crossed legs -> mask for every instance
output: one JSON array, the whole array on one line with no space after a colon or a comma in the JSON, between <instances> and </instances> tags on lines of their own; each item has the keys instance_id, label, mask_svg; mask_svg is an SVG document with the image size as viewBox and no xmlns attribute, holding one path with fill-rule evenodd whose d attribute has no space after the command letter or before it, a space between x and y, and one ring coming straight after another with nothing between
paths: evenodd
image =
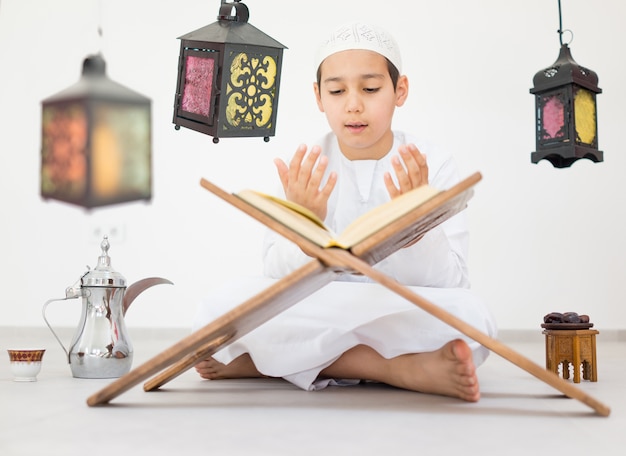
<instances>
[{"instance_id":1,"label":"crossed legs","mask_svg":"<svg viewBox=\"0 0 626 456\"><path fill-rule=\"evenodd\" d=\"M335 361L320 372L320 378L334 378L367 380L380 382L404 389L425 393L449 396L472 402L478 401L480 397L479 385L470 347L462 340L456 339L449 342L439 349L431 352L401 355L387 360L373 349L365 345L358 345L346 351ZM229 378L254 378L263 377L248 354L243 354L227 365L220 363L211 357L196 364L196 370L202 378L214 380Z\"/></svg>"}]
</instances>

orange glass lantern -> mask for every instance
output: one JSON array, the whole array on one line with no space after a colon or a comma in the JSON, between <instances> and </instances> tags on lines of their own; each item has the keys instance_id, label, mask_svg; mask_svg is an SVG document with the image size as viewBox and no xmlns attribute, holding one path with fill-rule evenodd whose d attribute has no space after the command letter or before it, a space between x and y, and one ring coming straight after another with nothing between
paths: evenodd
<instances>
[{"instance_id":1,"label":"orange glass lantern","mask_svg":"<svg viewBox=\"0 0 626 456\"><path fill-rule=\"evenodd\" d=\"M282 61L283 45L248 23L249 9L237 0L233 2L222 2L217 22L181 36L177 88L175 97L173 122L177 130L183 127L213 136L213 142L217 144L222 137L263 137L266 143L275 133Z\"/></svg>"},{"instance_id":2,"label":"orange glass lantern","mask_svg":"<svg viewBox=\"0 0 626 456\"><path fill-rule=\"evenodd\" d=\"M151 164L151 100L107 78L105 62L101 55L93 55L86 58L83 63L82 76L76 84L42 101L41 197L45 199L53 199L89 208L139 200L150 201L152 191Z\"/></svg>"}]
</instances>

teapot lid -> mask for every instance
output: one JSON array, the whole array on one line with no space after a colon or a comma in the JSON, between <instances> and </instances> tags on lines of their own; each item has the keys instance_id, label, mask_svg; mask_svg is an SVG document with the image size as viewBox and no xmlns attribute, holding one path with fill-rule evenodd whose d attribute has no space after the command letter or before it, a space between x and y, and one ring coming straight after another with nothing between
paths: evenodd
<instances>
[{"instance_id":1,"label":"teapot lid","mask_svg":"<svg viewBox=\"0 0 626 456\"><path fill-rule=\"evenodd\" d=\"M100 245L102 251L100 256L99 256L97 265L94 269L89 271L82 277L81 282L82 286L109 287L126 287L126 282L125 278L111 267L111 260L108 254L109 247L108 236L105 235Z\"/></svg>"}]
</instances>

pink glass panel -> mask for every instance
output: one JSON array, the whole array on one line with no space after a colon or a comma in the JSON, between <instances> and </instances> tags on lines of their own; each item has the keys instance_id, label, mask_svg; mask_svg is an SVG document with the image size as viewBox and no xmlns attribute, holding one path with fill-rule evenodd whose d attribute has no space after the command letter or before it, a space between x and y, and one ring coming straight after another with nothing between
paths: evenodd
<instances>
[{"instance_id":1,"label":"pink glass panel","mask_svg":"<svg viewBox=\"0 0 626 456\"><path fill-rule=\"evenodd\" d=\"M564 125L564 106L557 96L551 96L544 104L542 110L542 128L544 132L543 139L550 139L558 137L562 137L564 132L561 130Z\"/></svg>"},{"instance_id":2,"label":"pink glass panel","mask_svg":"<svg viewBox=\"0 0 626 456\"><path fill-rule=\"evenodd\" d=\"M184 111L208 117L210 108L210 97L212 88L214 67L215 61L212 59L202 58L190 55L186 57L186 65L185 82L182 99L182 108Z\"/></svg>"}]
</instances>

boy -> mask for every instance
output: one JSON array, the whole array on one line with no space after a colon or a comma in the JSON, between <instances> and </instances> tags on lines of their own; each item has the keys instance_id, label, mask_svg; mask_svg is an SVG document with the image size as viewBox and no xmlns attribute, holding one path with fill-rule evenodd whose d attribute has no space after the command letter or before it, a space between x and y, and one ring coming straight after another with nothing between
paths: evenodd
<instances>
[{"instance_id":1,"label":"boy","mask_svg":"<svg viewBox=\"0 0 626 456\"><path fill-rule=\"evenodd\" d=\"M480 394L475 365L483 362L488 352L475 342L463 340L458 333L377 284L334 282L210 358L197 364L196 369L204 379L243 377L279 376L305 389L319 389L331 384L353 383L362 380L376 381L411 390L455 397L468 401L478 401ZM278 158L275 162L286 198L307 207L327 223L333 231L340 232L359 215L413 188L429 183L444 190L459 181L451 158L431 149L427 159L409 135L391 130L393 112L406 101L409 89L408 78L401 73L401 59L397 44L387 32L370 24L356 23L340 27L321 47L316 57L317 79L314 89L318 107L326 116L332 131L308 151L305 145L299 146L289 165ZM487 333L496 332L491 317L480 301L470 293L466 262L468 237L464 214L461 213L425 235L422 239L381 261L375 267L406 285L420 288L416 291ZM282 277L311 260L296 245L274 233L268 233L264 248L265 275L274 279ZM358 276L342 276L340 280L359 282L368 280Z\"/></svg>"}]
</instances>

